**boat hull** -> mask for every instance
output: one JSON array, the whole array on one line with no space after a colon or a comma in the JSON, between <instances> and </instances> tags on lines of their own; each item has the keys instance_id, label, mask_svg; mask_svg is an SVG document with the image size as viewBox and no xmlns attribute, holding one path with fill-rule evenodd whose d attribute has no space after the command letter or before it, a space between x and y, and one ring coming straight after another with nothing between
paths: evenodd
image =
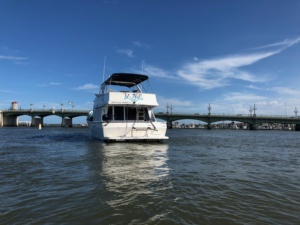
<instances>
[{"instance_id":1,"label":"boat hull","mask_svg":"<svg viewBox=\"0 0 300 225\"><path fill-rule=\"evenodd\" d=\"M88 121L89 127L93 138L107 142L118 141L161 141L169 138L165 136L167 128L166 123L158 122L153 122L152 124L147 122L112 122L108 123L104 122L98 122Z\"/></svg>"}]
</instances>

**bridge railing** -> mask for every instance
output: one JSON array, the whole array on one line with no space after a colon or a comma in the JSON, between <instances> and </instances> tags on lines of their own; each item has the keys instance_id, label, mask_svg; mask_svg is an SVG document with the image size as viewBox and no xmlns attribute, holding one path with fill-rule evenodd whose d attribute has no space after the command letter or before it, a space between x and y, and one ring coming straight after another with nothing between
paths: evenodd
<instances>
[{"instance_id":1,"label":"bridge railing","mask_svg":"<svg viewBox=\"0 0 300 225\"><path fill-rule=\"evenodd\" d=\"M154 112L155 114L168 115L180 115L197 116L206 116L209 114L207 113L198 113L180 112L173 112L168 114L165 112ZM265 117L270 118L274 117L279 118L299 118L300 120L300 116L296 117L293 115L272 115L260 114L256 114L256 117ZM211 116L216 116L233 117L231 116L238 117L250 117L250 115L251 114L234 114L216 113L211 113ZM253 115L251 116L252 118L253 116Z\"/></svg>"}]
</instances>

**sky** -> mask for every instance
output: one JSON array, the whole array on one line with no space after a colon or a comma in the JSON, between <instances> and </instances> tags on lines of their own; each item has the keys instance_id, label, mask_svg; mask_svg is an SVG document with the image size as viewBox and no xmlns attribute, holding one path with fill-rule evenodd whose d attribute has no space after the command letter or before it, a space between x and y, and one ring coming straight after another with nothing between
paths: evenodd
<instances>
[{"instance_id":1,"label":"sky","mask_svg":"<svg viewBox=\"0 0 300 225\"><path fill-rule=\"evenodd\" d=\"M248 114L250 106L256 105L257 114L286 115L286 102L288 115L294 115L295 106L300 110L300 25L300 2L296 0L282 1L271 0L257 1L224 0L204 1L192 0L188 1L128 0L66 1L0 0L0 109L8 109L14 100L24 109L29 109L32 100L34 109L48 108L59 108L63 100L66 109L72 109L68 102L74 102L76 109L92 110L94 97L103 81L104 58L106 55L105 79L115 72L142 73L149 76L152 88L157 96L159 106L155 112L165 112L167 103L173 107L173 112L206 113L209 102L213 113ZM46 123L60 123L60 118L52 116L46 118ZM86 117L78 117L75 123L84 123ZM30 120L23 115L19 120Z\"/></svg>"}]
</instances>

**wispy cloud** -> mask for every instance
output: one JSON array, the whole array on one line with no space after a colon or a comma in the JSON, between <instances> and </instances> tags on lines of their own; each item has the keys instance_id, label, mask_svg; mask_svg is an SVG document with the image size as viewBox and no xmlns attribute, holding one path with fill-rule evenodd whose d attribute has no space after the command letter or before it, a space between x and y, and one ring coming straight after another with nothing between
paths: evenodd
<instances>
[{"instance_id":1,"label":"wispy cloud","mask_svg":"<svg viewBox=\"0 0 300 225\"><path fill-rule=\"evenodd\" d=\"M151 76L156 76L161 78L165 78L178 79L178 77L173 76L169 73L163 69L153 66L149 65L144 62L144 69L143 73L148 75ZM136 70L134 70L135 73L139 73L142 71Z\"/></svg>"},{"instance_id":2,"label":"wispy cloud","mask_svg":"<svg viewBox=\"0 0 300 225\"><path fill-rule=\"evenodd\" d=\"M0 59L5 59L10 60L14 62L14 64L25 65L29 64L25 62L20 62L21 60L25 60L29 58L25 57L21 57L7 56L6 56L0 55Z\"/></svg>"},{"instance_id":3,"label":"wispy cloud","mask_svg":"<svg viewBox=\"0 0 300 225\"><path fill-rule=\"evenodd\" d=\"M20 93L18 92L7 90L0 89L0 92L13 93Z\"/></svg>"},{"instance_id":4,"label":"wispy cloud","mask_svg":"<svg viewBox=\"0 0 300 225\"><path fill-rule=\"evenodd\" d=\"M36 84L36 86L42 87L46 87L48 85L44 84Z\"/></svg>"},{"instance_id":5,"label":"wispy cloud","mask_svg":"<svg viewBox=\"0 0 300 225\"><path fill-rule=\"evenodd\" d=\"M86 84L77 88L74 89L76 90L95 90L100 88L100 86L90 83L91 84Z\"/></svg>"},{"instance_id":6,"label":"wispy cloud","mask_svg":"<svg viewBox=\"0 0 300 225\"><path fill-rule=\"evenodd\" d=\"M18 53L21 51L17 50L13 50L5 46L2 47L2 48L5 52L10 53Z\"/></svg>"},{"instance_id":7,"label":"wispy cloud","mask_svg":"<svg viewBox=\"0 0 300 225\"><path fill-rule=\"evenodd\" d=\"M259 49L271 47L278 46L283 46L285 48L289 47L299 42L300 42L300 37L299 37L295 39L287 39L281 42L279 42L271 44L258 47L252 49Z\"/></svg>"},{"instance_id":8,"label":"wispy cloud","mask_svg":"<svg viewBox=\"0 0 300 225\"><path fill-rule=\"evenodd\" d=\"M161 107L166 108L164 107L168 104L173 106L192 106L192 102L190 101L185 101L181 99L173 98L167 98L163 96L158 96L158 102Z\"/></svg>"},{"instance_id":9,"label":"wispy cloud","mask_svg":"<svg viewBox=\"0 0 300 225\"><path fill-rule=\"evenodd\" d=\"M280 52L281 51L275 51L273 52L262 53L243 55L236 55L223 57L216 59L209 60L205 60L198 62L186 63L182 69L178 70L177 74L184 79L204 89L209 89L223 86L228 84L228 78L230 78L253 82L262 82L266 80L261 76L256 76L247 71L238 68L245 66L250 65L260 60L271 56Z\"/></svg>"},{"instance_id":10,"label":"wispy cloud","mask_svg":"<svg viewBox=\"0 0 300 225\"><path fill-rule=\"evenodd\" d=\"M259 90L264 90L261 88L259 88L252 85L245 86L248 88Z\"/></svg>"},{"instance_id":11,"label":"wispy cloud","mask_svg":"<svg viewBox=\"0 0 300 225\"><path fill-rule=\"evenodd\" d=\"M300 96L300 91L298 90L293 89L285 87L274 87L273 90L275 90L277 93L282 94L287 94L296 96Z\"/></svg>"},{"instance_id":12,"label":"wispy cloud","mask_svg":"<svg viewBox=\"0 0 300 225\"><path fill-rule=\"evenodd\" d=\"M21 65L28 65L28 63L24 62L15 61L14 64Z\"/></svg>"},{"instance_id":13,"label":"wispy cloud","mask_svg":"<svg viewBox=\"0 0 300 225\"><path fill-rule=\"evenodd\" d=\"M131 42L136 46L147 49L151 47L152 46L145 44L141 44L143 43L136 41Z\"/></svg>"},{"instance_id":14,"label":"wispy cloud","mask_svg":"<svg viewBox=\"0 0 300 225\"><path fill-rule=\"evenodd\" d=\"M62 83L60 83L50 82L50 85L62 85Z\"/></svg>"},{"instance_id":15,"label":"wispy cloud","mask_svg":"<svg viewBox=\"0 0 300 225\"><path fill-rule=\"evenodd\" d=\"M6 56L0 55L0 59L5 59L14 60L18 61L16 60L24 60L28 58L26 57L20 57Z\"/></svg>"},{"instance_id":16,"label":"wispy cloud","mask_svg":"<svg viewBox=\"0 0 300 225\"><path fill-rule=\"evenodd\" d=\"M227 101L251 101L256 102L254 101L266 99L266 97L264 96L258 96L251 93L243 93L237 92L233 92L224 95L224 100Z\"/></svg>"},{"instance_id":17,"label":"wispy cloud","mask_svg":"<svg viewBox=\"0 0 300 225\"><path fill-rule=\"evenodd\" d=\"M118 49L120 50L116 50L116 52L121 54L125 54L129 57L135 57L133 55L133 51L129 49L122 49L124 50Z\"/></svg>"},{"instance_id":18,"label":"wispy cloud","mask_svg":"<svg viewBox=\"0 0 300 225\"><path fill-rule=\"evenodd\" d=\"M165 70L157 67L145 64L144 68L145 74L152 76L157 76L163 78L179 79L186 81L203 89L211 89L228 85L233 79L251 82L264 82L271 79L265 74L254 74L247 70L243 69L243 67L251 65L261 60L279 53L286 48L300 41L300 38L290 40L286 40L283 42L272 44L274 46L285 45L285 47L278 50L264 52L260 52L248 54L241 54L225 56L206 60L200 60L196 57L193 57L193 61L191 62L184 63L177 71L171 72ZM260 89L250 84L249 88L260 90Z\"/></svg>"}]
</instances>

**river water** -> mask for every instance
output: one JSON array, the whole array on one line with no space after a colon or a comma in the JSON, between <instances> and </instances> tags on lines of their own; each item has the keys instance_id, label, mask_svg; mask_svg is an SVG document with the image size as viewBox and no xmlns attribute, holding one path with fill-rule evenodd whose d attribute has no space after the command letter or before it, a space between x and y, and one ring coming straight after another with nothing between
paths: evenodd
<instances>
[{"instance_id":1,"label":"river water","mask_svg":"<svg viewBox=\"0 0 300 225\"><path fill-rule=\"evenodd\" d=\"M90 223L99 224L300 224L300 132L284 131L257 131L182 129L167 130L170 140L159 143L116 143L106 144L91 138L88 129L78 128L45 128L41 129L20 127L18 128L0 128L0 224L86 224Z\"/></svg>"}]
</instances>

